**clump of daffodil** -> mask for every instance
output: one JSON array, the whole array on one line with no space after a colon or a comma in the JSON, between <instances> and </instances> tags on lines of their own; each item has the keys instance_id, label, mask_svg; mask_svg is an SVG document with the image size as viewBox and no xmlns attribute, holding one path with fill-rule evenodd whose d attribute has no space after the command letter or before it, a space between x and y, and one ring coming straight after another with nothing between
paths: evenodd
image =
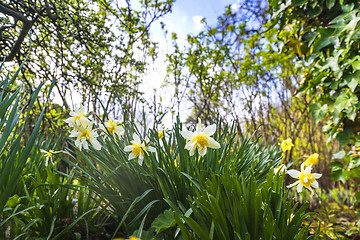
<instances>
[{"instance_id":1,"label":"clump of daffodil","mask_svg":"<svg viewBox=\"0 0 360 240\"><path fill-rule=\"evenodd\" d=\"M287 138L287 139L282 141L280 145L283 152L290 151L291 149L294 145L292 142L292 139L291 138Z\"/></svg>"},{"instance_id":2,"label":"clump of daffodil","mask_svg":"<svg viewBox=\"0 0 360 240\"><path fill-rule=\"evenodd\" d=\"M304 163L304 165L305 167L310 165L314 165L313 166L317 164L319 160L319 155L317 153L313 153L315 154L310 155Z\"/></svg>"},{"instance_id":3,"label":"clump of daffodil","mask_svg":"<svg viewBox=\"0 0 360 240\"><path fill-rule=\"evenodd\" d=\"M104 121L104 125L101 125L100 128L101 129L105 132L107 133L108 132L112 135L118 134L117 135L119 136L123 134L124 132L124 130L122 126L120 121L111 119L110 119L105 122Z\"/></svg>"},{"instance_id":4,"label":"clump of daffodil","mask_svg":"<svg viewBox=\"0 0 360 240\"><path fill-rule=\"evenodd\" d=\"M322 176L322 174L316 173L311 173L312 168L311 164L304 169L304 164L305 163L301 164L301 171L296 170L292 169L287 171L288 174L292 177L297 179L299 180L287 186L289 188L294 186L297 185L297 192L302 192L302 188L304 187L310 190L312 194L314 193L312 189L313 188L318 188L319 186L318 182L315 180L318 179Z\"/></svg>"},{"instance_id":5,"label":"clump of daffodil","mask_svg":"<svg viewBox=\"0 0 360 240\"><path fill-rule=\"evenodd\" d=\"M76 137L75 145L81 150L82 148L86 149L90 149L89 148L88 140L90 142L93 147L97 150L101 150L101 146L97 139L98 135L95 128L94 130L93 128L93 124L87 117L87 112L86 114L85 109L81 104L80 107L69 113L71 117L64 120L64 121L74 128L70 132L70 137Z\"/></svg>"},{"instance_id":6,"label":"clump of daffodil","mask_svg":"<svg viewBox=\"0 0 360 240\"><path fill-rule=\"evenodd\" d=\"M84 148L85 149L89 149L88 141L91 143L94 148L94 149L99 150L101 149L101 144L97 141L98 134L96 131L96 129L92 129L93 125L91 122L86 128L74 128L70 133L70 137L76 137L75 145L81 150L83 146Z\"/></svg>"},{"instance_id":7,"label":"clump of daffodil","mask_svg":"<svg viewBox=\"0 0 360 240\"><path fill-rule=\"evenodd\" d=\"M136 158L138 158L138 162L141 166L143 161L145 153L150 152L156 152L156 150L155 148L150 146L146 146L145 142L142 142L139 136L135 133L133 135L133 140L131 141L131 145L126 146L123 151L130 152L129 157L128 159L130 160Z\"/></svg>"},{"instance_id":8,"label":"clump of daffodil","mask_svg":"<svg viewBox=\"0 0 360 240\"><path fill-rule=\"evenodd\" d=\"M198 124L196 131L195 132L191 132L187 130L185 130L181 131L181 135L186 139L189 141L187 143L184 148L190 151L190 156L191 156L195 155L194 154L196 148L197 150L201 156L205 155L207 151L207 147L211 148L216 149L220 148L220 144L214 140L211 136L215 133L216 129L216 125L214 124L211 125L205 128L204 129L202 125L201 124L200 118Z\"/></svg>"},{"instance_id":9,"label":"clump of daffodil","mask_svg":"<svg viewBox=\"0 0 360 240\"><path fill-rule=\"evenodd\" d=\"M278 167L274 168L274 174L278 174L281 175L285 173L286 173L287 167L283 164L279 165Z\"/></svg>"},{"instance_id":10,"label":"clump of daffodil","mask_svg":"<svg viewBox=\"0 0 360 240\"><path fill-rule=\"evenodd\" d=\"M83 105L79 105L81 106L73 111L70 111L70 117L63 121L76 128L86 128L91 122L86 116L87 114Z\"/></svg>"}]
</instances>

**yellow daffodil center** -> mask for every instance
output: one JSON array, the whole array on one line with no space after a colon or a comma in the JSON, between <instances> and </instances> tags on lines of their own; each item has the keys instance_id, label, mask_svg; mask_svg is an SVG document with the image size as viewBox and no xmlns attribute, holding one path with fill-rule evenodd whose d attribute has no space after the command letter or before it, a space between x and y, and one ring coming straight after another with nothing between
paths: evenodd
<instances>
[{"instance_id":1,"label":"yellow daffodil center","mask_svg":"<svg viewBox=\"0 0 360 240\"><path fill-rule=\"evenodd\" d=\"M158 134L158 138L160 139L164 136L163 131L160 131Z\"/></svg>"},{"instance_id":2,"label":"yellow daffodil center","mask_svg":"<svg viewBox=\"0 0 360 240\"><path fill-rule=\"evenodd\" d=\"M319 159L318 157L320 156L316 153L314 154L313 154L310 156L308 158L305 162L304 164L305 166L309 166L310 164L315 165L318 163Z\"/></svg>"},{"instance_id":3,"label":"yellow daffodil center","mask_svg":"<svg viewBox=\"0 0 360 240\"><path fill-rule=\"evenodd\" d=\"M112 134L114 134L116 126L113 121L109 121L108 123L109 127L107 127L108 131Z\"/></svg>"},{"instance_id":4,"label":"yellow daffodil center","mask_svg":"<svg viewBox=\"0 0 360 240\"><path fill-rule=\"evenodd\" d=\"M303 172L302 172L299 179L300 179L301 183L306 187L310 187L313 182L315 181L315 176L314 178L313 174L307 174Z\"/></svg>"},{"instance_id":5,"label":"yellow daffodil center","mask_svg":"<svg viewBox=\"0 0 360 240\"><path fill-rule=\"evenodd\" d=\"M136 144L132 144L133 148L132 150L132 154L136 156L134 157L138 157L141 155L139 154L144 155L144 152L141 146L142 145Z\"/></svg>"},{"instance_id":6,"label":"yellow daffodil center","mask_svg":"<svg viewBox=\"0 0 360 240\"><path fill-rule=\"evenodd\" d=\"M90 138L90 131L86 129L82 131L80 137L81 138Z\"/></svg>"},{"instance_id":7,"label":"yellow daffodil center","mask_svg":"<svg viewBox=\"0 0 360 240\"><path fill-rule=\"evenodd\" d=\"M193 142L197 141L197 144L201 147L199 148L203 148L207 146L208 144L208 139L209 139L206 135L202 134L200 135L198 135L192 139L192 143Z\"/></svg>"}]
</instances>

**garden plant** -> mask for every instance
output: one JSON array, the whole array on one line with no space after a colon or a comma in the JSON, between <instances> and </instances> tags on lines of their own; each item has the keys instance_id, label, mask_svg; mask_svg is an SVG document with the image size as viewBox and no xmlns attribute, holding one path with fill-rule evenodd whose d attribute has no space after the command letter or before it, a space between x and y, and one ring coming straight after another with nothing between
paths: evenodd
<instances>
[{"instance_id":1,"label":"garden plant","mask_svg":"<svg viewBox=\"0 0 360 240\"><path fill-rule=\"evenodd\" d=\"M54 239L85 240L170 240L257 240L360 239L359 179L360 175L359 81L360 71L360 2L352 0L271 0L231 1L214 20L204 18L199 20L200 28L184 37L181 32L170 32L176 24L169 18L185 0L63 0L5 0L0 3L0 240L49 240ZM152 92L145 82L157 68L163 69L162 86ZM168 48L157 38L156 31L161 31ZM187 15L179 21L185 24ZM194 22L200 16L191 16Z\"/></svg>"}]
</instances>

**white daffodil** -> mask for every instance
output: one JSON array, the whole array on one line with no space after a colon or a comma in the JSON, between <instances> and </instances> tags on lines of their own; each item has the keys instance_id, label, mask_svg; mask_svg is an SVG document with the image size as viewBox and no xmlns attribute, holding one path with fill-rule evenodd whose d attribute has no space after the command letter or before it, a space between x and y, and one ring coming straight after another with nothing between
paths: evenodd
<instances>
[{"instance_id":1,"label":"white daffodil","mask_svg":"<svg viewBox=\"0 0 360 240\"><path fill-rule=\"evenodd\" d=\"M155 148L150 146L146 146L144 142L141 142L141 140L139 136L135 133L133 135L133 140L131 141L132 145L129 145L124 148L124 151L129 152L130 152L129 157L128 159L130 160L136 158L138 158L138 162L141 166L143 161L145 153L150 152L156 152L156 150Z\"/></svg>"},{"instance_id":2,"label":"white daffodil","mask_svg":"<svg viewBox=\"0 0 360 240\"><path fill-rule=\"evenodd\" d=\"M189 140L185 146L185 150L186 149L190 151L190 156L194 156L195 149L197 149L200 155L203 156L205 155L207 151L207 147L211 148L216 149L220 148L220 144L217 142L211 137L210 136L214 134L216 130L216 125L214 124L209 126L205 128L202 128L200 118L198 124L196 131L195 132L191 132L187 130L185 130L181 131L181 135L186 139Z\"/></svg>"},{"instance_id":3,"label":"white daffodil","mask_svg":"<svg viewBox=\"0 0 360 240\"><path fill-rule=\"evenodd\" d=\"M88 128L79 129L81 128L76 128L70 132L70 137L75 137L77 138L75 142L75 145L81 150L83 146L84 148L85 149L89 149L87 139L97 151L101 149L101 144L97 141L98 134L96 131L96 129L92 129L93 124L90 124L86 127Z\"/></svg>"},{"instance_id":4,"label":"white daffodil","mask_svg":"<svg viewBox=\"0 0 360 240\"><path fill-rule=\"evenodd\" d=\"M313 188L318 188L319 186L318 182L315 180L318 179L322 176L322 174L316 173L311 173L312 168L311 164L304 169L304 162L301 166L301 172L297 170L292 169L287 171L287 172L290 176L299 180L287 186L289 188L294 186L297 185L297 192L302 192L302 188L304 187L310 190L312 194L314 193L312 189Z\"/></svg>"},{"instance_id":5,"label":"white daffodil","mask_svg":"<svg viewBox=\"0 0 360 240\"><path fill-rule=\"evenodd\" d=\"M274 168L274 174L278 174L279 172L279 175L283 175L281 174L286 173L287 169L287 167L283 164L279 165L278 167Z\"/></svg>"},{"instance_id":6,"label":"white daffodil","mask_svg":"<svg viewBox=\"0 0 360 240\"><path fill-rule=\"evenodd\" d=\"M50 161L51 165L53 163L52 161L52 157L54 153L55 155L55 152L51 150L47 151L42 149L40 149L40 152L44 154L45 160L45 166L48 166Z\"/></svg>"},{"instance_id":7,"label":"white daffodil","mask_svg":"<svg viewBox=\"0 0 360 240\"><path fill-rule=\"evenodd\" d=\"M162 126L161 125L158 131L158 138L160 139L164 137L164 130Z\"/></svg>"},{"instance_id":8,"label":"white daffodil","mask_svg":"<svg viewBox=\"0 0 360 240\"><path fill-rule=\"evenodd\" d=\"M70 111L70 117L63 121L76 128L84 129L85 128L91 123L90 120L87 119L85 110L84 106L80 105L81 106L73 111Z\"/></svg>"},{"instance_id":9,"label":"white daffodil","mask_svg":"<svg viewBox=\"0 0 360 240\"><path fill-rule=\"evenodd\" d=\"M116 120L110 119L108 121L104 122L104 125L101 125L100 128L101 129L105 132L108 132L113 135L117 134L119 136L123 134L124 132L124 130L122 126L121 127L121 122Z\"/></svg>"}]
</instances>

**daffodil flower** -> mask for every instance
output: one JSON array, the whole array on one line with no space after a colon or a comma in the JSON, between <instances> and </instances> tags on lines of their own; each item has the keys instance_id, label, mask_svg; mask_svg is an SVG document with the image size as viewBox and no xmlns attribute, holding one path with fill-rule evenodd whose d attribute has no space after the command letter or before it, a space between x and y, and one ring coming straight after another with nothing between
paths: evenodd
<instances>
[{"instance_id":1,"label":"daffodil flower","mask_svg":"<svg viewBox=\"0 0 360 240\"><path fill-rule=\"evenodd\" d=\"M164 130L162 126L160 126L158 133L158 138L160 139L164 137Z\"/></svg>"},{"instance_id":2,"label":"daffodil flower","mask_svg":"<svg viewBox=\"0 0 360 240\"><path fill-rule=\"evenodd\" d=\"M318 188L319 186L318 182L315 180L318 179L322 176L322 174L316 173L311 173L312 168L311 164L304 169L304 162L301 166L301 171L296 170L292 169L287 171L287 172L290 176L299 180L287 186L289 188L293 187L293 186L297 185L297 192L302 192L302 188L304 187L310 190L312 194L314 193L312 189L313 188Z\"/></svg>"},{"instance_id":3,"label":"daffodil flower","mask_svg":"<svg viewBox=\"0 0 360 240\"><path fill-rule=\"evenodd\" d=\"M310 164L314 166L315 165L318 163L319 159L319 155L316 153L311 155L310 155L304 163L304 166L309 166Z\"/></svg>"},{"instance_id":4,"label":"daffodil flower","mask_svg":"<svg viewBox=\"0 0 360 240\"><path fill-rule=\"evenodd\" d=\"M209 126L204 129L201 125L201 123L200 118L198 124L196 131L195 132L191 132L187 130L185 130L181 131L181 135L186 139L189 141L187 143L184 148L190 151L190 156L194 156L195 149L197 149L200 155L203 156L205 155L207 151L207 147L211 148L216 149L220 148L220 144L214 140L211 136L215 133L216 129L216 125L214 124Z\"/></svg>"},{"instance_id":5,"label":"daffodil flower","mask_svg":"<svg viewBox=\"0 0 360 240\"><path fill-rule=\"evenodd\" d=\"M101 125L100 128L101 129L105 132L109 131L108 132L113 135L117 134L119 136L123 134L124 132L124 130L122 126L121 125L120 121L115 120L111 119L107 120L109 121L104 122L104 125Z\"/></svg>"},{"instance_id":6,"label":"daffodil flower","mask_svg":"<svg viewBox=\"0 0 360 240\"><path fill-rule=\"evenodd\" d=\"M283 175L281 174L286 173L287 167L283 164L279 165L278 167L274 168L274 174L276 174Z\"/></svg>"},{"instance_id":7,"label":"daffodil flower","mask_svg":"<svg viewBox=\"0 0 360 240\"><path fill-rule=\"evenodd\" d=\"M89 141L96 150L100 150L101 148L101 144L97 141L98 134L96 131L96 129L92 129L93 125L94 124L89 124L86 128L80 129L81 128L76 128L70 132L70 137L75 137L77 138L75 142L75 145L81 150L83 146L85 150L86 149L89 149L88 142L86 141Z\"/></svg>"},{"instance_id":8,"label":"daffodil flower","mask_svg":"<svg viewBox=\"0 0 360 240\"><path fill-rule=\"evenodd\" d=\"M52 162L52 155L56 152L54 152L51 150L47 151L42 149L40 149L40 152L44 154L45 158L45 166L48 166L50 161L51 164Z\"/></svg>"},{"instance_id":9,"label":"daffodil flower","mask_svg":"<svg viewBox=\"0 0 360 240\"><path fill-rule=\"evenodd\" d=\"M292 142L292 139L291 138L287 138L287 139L282 141L280 145L283 152L290 151L291 149L294 145Z\"/></svg>"},{"instance_id":10,"label":"daffodil flower","mask_svg":"<svg viewBox=\"0 0 360 240\"><path fill-rule=\"evenodd\" d=\"M75 111L70 111L70 117L63 121L65 122L72 126L76 128L83 128L81 129L87 128L87 126L91 124L90 120L87 119L85 109L81 104L79 108L74 110Z\"/></svg>"},{"instance_id":11,"label":"daffodil flower","mask_svg":"<svg viewBox=\"0 0 360 240\"><path fill-rule=\"evenodd\" d=\"M145 153L150 152L156 152L156 150L154 147L148 146L145 145L145 142L141 142L141 140L139 136L135 133L133 135L133 139L131 142L132 144L125 147L124 150L126 152L130 152L128 160L135 159L133 158L138 158L138 162L141 166L143 161Z\"/></svg>"}]
</instances>

